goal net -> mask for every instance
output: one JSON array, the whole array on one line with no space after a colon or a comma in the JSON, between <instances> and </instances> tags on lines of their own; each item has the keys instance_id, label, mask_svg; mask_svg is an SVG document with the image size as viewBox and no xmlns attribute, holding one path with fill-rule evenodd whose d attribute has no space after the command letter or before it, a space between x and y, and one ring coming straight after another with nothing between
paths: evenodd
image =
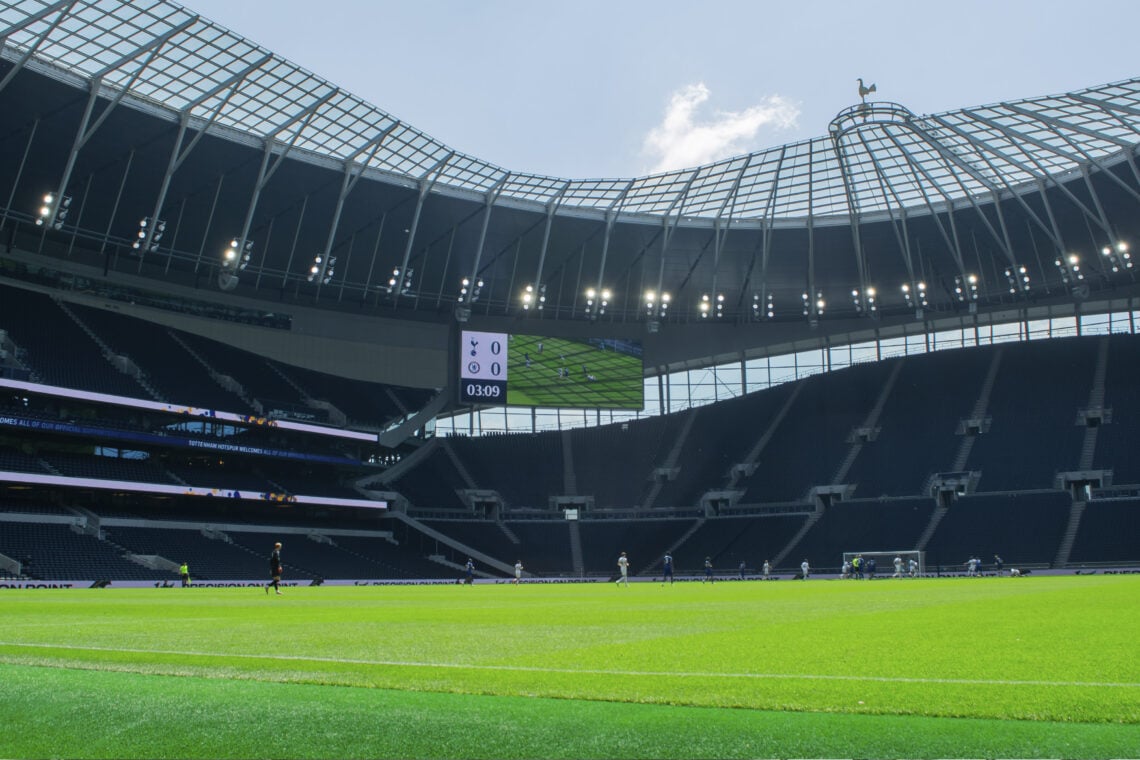
<instances>
[{"instance_id":1,"label":"goal net","mask_svg":"<svg viewBox=\"0 0 1140 760\"><path fill-rule=\"evenodd\" d=\"M894 577L896 573L895 559L900 560L900 566L899 577L917 577L925 574L925 551L911 549L909 550L877 551L855 551L843 553L843 566L849 568L849 577L856 577L854 566L855 557L862 557L862 577L868 577L870 561L874 561L874 577Z\"/></svg>"}]
</instances>

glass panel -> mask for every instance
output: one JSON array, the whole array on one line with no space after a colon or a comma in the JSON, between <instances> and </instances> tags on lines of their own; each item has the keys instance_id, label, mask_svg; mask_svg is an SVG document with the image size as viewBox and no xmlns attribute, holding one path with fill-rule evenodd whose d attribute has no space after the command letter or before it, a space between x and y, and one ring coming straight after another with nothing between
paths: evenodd
<instances>
[{"instance_id":1,"label":"glass panel","mask_svg":"<svg viewBox=\"0 0 1140 760\"><path fill-rule=\"evenodd\" d=\"M926 352L926 333L906 336L906 355L912 355L922 354Z\"/></svg>"},{"instance_id":2,"label":"glass panel","mask_svg":"<svg viewBox=\"0 0 1140 760\"><path fill-rule=\"evenodd\" d=\"M1110 331L1110 314L1097 314L1095 315L1083 315L1080 317L1081 323L1081 335L1095 335L1108 334Z\"/></svg>"},{"instance_id":3,"label":"glass panel","mask_svg":"<svg viewBox=\"0 0 1140 760\"><path fill-rule=\"evenodd\" d=\"M900 337L888 339L880 340L880 354L883 359L905 355L907 353L906 348L906 337Z\"/></svg>"},{"instance_id":4,"label":"glass panel","mask_svg":"<svg viewBox=\"0 0 1140 760\"><path fill-rule=\"evenodd\" d=\"M716 400L724 400L737 397L741 394L742 370L739 362L734 362L730 364L721 365L716 368Z\"/></svg>"},{"instance_id":5,"label":"glass panel","mask_svg":"<svg viewBox=\"0 0 1140 760\"><path fill-rule=\"evenodd\" d=\"M1075 316L1068 317L1052 318L1050 326L1050 337L1066 337L1075 336L1077 333Z\"/></svg>"},{"instance_id":6,"label":"glass panel","mask_svg":"<svg viewBox=\"0 0 1140 760\"><path fill-rule=\"evenodd\" d=\"M851 360L853 364L861 363L874 362L878 360L878 356L876 344L872 341L855 344L851 346Z\"/></svg>"},{"instance_id":7,"label":"glass panel","mask_svg":"<svg viewBox=\"0 0 1140 760\"><path fill-rule=\"evenodd\" d=\"M832 371L849 367L852 363L851 345L844 346L834 346L829 349L830 364Z\"/></svg>"},{"instance_id":8,"label":"glass panel","mask_svg":"<svg viewBox=\"0 0 1140 760\"><path fill-rule=\"evenodd\" d=\"M991 326L992 343L1013 342L1017 342L1023 340L1022 334L1022 323L1018 322L1014 322L995 325Z\"/></svg>"},{"instance_id":9,"label":"glass panel","mask_svg":"<svg viewBox=\"0 0 1140 760\"><path fill-rule=\"evenodd\" d=\"M746 385L746 392L751 393L771 387L769 372L769 361L767 357L763 358L748 360L745 365Z\"/></svg>"}]
</instances>

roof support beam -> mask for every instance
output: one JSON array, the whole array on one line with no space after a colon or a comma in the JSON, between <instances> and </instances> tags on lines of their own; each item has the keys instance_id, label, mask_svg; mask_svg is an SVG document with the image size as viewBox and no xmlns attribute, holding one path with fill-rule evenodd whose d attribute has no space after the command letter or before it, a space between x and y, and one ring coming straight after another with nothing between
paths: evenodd
<instances>
[{"instance_id":1,"label":"roof support beam","mask_svg":"<svg viewBox=\"0 0 1140 760\"><path fill-rule=\"evenodd\" d=\"M555 213L564 195L572 183L568 180L561 185L556 195L546 204L546 219L535 279L533 286L535 290L534 297L538 305L537 299L544 297L545 284L543 282L544 266Z\"/></svg>"},{"instance_id":2,"label":"roof support beam","mask_svg":"<svg viewBox=\"0 0 1140 760\"><path fill-rule=\"evenodd\" d=\"M201 94L185 106L183 110L189 111L201 105L211 98L228 89L230 90L225 100L227 101L249 75L260 69L266 63L273 59L273 54L266 54L252 62L226 79Z\"/></svg>"},{"instance_id":3,"label":"roof support beam","mask_svg":"<svg viewBox=\"0 0 1140 760\"><path fill-rule=\"evenodd\" d=\"M940 155L947 164L952 164L962 169L974 179L992 192L996 192L996 187L992 182L959 156L949 150L925 130L913 123L909 126L918 134ZM1008 240L999 235L988 218L978 204L972 193L955 174L955 178L963 192L964 196L977 213L987 230L1012 262L1013 256Z\"/></svg>"},{"instance_id":4,"label":"roof support beam","mask_svg":"<svg viewBox=\"0 0 1140 760\"><path fill-rule=\"evenodd\" d=\"M427 171L419 181L419 190L415 207L401 264L398 271L397 283L391 292L393 305L397 304L399 296L403 289L403 283L407 278L407 271L422 210L426 197L432 187L439 177L450 160L455 155L455 151L450 151Z\"/></svg>"},{"instance_id":5,"label":"roof support beam","mask_svg":"<svg viewBox=\"0 0 1140 760\"><path fill-rule=\"evenodd\" d=\"M1074 156L1022 132L1008 127L992 120L973 113L967 110L963 112L994 128L1013 140L1031 144L1049 152L1059 155L1075 163L1079 163ZM1037 173L1069 198L1071 202L1081 210L1087 218L1103 228L1103 222L1062 183L1055 179L1053 175L1041 165L1039 161L1033 154L1026 151L1027 155L1037 169ZM1106 234L1111 234L1110 230L1105 229Z\"/></svg>"},{"instance_id":6,"label":"roof support beam","mask_svg":"<svg viewBox=\"0 0 1140 760\"><path fill-rule=\"evenodd\" d=\"M321 264L315 278L318 284L318 289L326 278L335 237L346 199L355 187L370 162L385 140L401 122L395 121L354 152L344 163L345 171L326 242L321 252ZM369 150L368 157L362 162L356 164L355 159L365 150Z\"/></svg>"},{"instance_id":7,"label":"roof support beam","mask_svg":"<svg viewBox=\"0 0 1140 760\"><path fill-rule=\"evenodd\" d=\"M471 272L470 280L472 289L470 293L474 294L474 285L478 276L485 244L486 237L495 201L510 177L510 172L505 172L492 188L485 194L483 218Z\"/></svg>"},{"instance_id":8,"label":"roof support beam","mask_svg":"<svg viewBox=\"0 0 1140 760\"><path fill-rule=\"evenodd\" d=\"M861 241L860 232L861 216L857 199L853 187L849 169L847 165L846 154L840 136L833 136L833 147L837 155L844 192L848 206L853 248L862 289L866 284L866 266Z\"/></svg>"},{"instance_id":9,"label":"roof support beam","mask_svg":"<svg viewBox=\"0 0 1140 760\"><path fill-rule=\"evenodd\" d=\"M1050 126L1055 133L1062 129L1082 134L1094 139L1109 142L1121 148L1129 149L1134 147L1134 143L1107 133L1101 132L1076 124L1023 108L1014 103L1001 103L998 107L1041 122ZM1086 153L1070 140L1064 138L1071 145L1083 154Z\"/></svg>"},{"instance_id":10,"label":"roof support beam","mask_svg":"<svg viewBox=\"0 0 1140 760\"><path fill-rule=\"evenodd\" d=\"M90 95L82 118L59 185L58 191L61 196L66 193L66 189L80 151L126 95L140 75L146 70L158 54L165 43L197 21L198 17L194 16L128 55L123 57L113 65L105 68L90 81ZM89 125L102 83L103 75L134 59L145 51L151 53L144 62L121 87L112 101L103 110L93 124ZM50 219L44 220L47 225L54 223L59 206L58 202L51 207Z\"/></svg>"},{"instance_id":11,"label":"roof support beam","mask_svg":"<svg viewBox=\"0 0 1140 760\"><path fill-rule=\"evenodd\" d=\"M181 111L178 130L151 217L152 221L157 221L160 215L173 177L205 134L208 127L215 121L222 110L247 76L273 57L265 55L194 100ZM210 116L183 150L182 146L189 124L193 108L227 88L230 90L214 109ZM145 231L145 238L140 249L140 270L142 262L150 248L151 242L156 227L153 222Z\"/></svg>"},{"instance_id":12,"label":"roof support beam","mask_svg":"<svg viewBox=\"0 0 1140 760\"><path fill-rule=\"evenodd\" d=\"M113 72L147 52L151 53L146 62L132 77L131 84L136 79L141 71L146 69L149 64L167 42L199 21L199 16L194 15L159 36L154 38L101 69L93 75L94 79L101 80ZM129 89L129 85L123 89Z\"/></svg>"},{"instance_id":13,"label":"roof support beam","mask_svg":"<svg viewBox=\"0 0 1140 760\"><path fill-rule=\"evenodd\" d=\"M945 189L921 164L893 133L886 133L900 152L907 157L907 164L923 197L925 203L945 243L960 271L965 271L964 260L953 219L953 208L949 200L949 195ZM952 234L948 234L923 182L919 178L919 174L938 190L947 201L944 205ZM917 282L911 282L911 286L916 286Z\"/></svg>"},{"instance_id":14,"label":"roof support beam","mask_svg":"<svg viewBox=\"0 0 1140 760\"><path fill-rule=\"evenodd\" d=\"M760 307L767 310L767 298L771 293L768 282L768 267L770 259L771 243L775 209L775 202L778 194L780 173L786 157L787 147L785 144L781 149L774 174L772 184L761 221L760 251L761 257L761 293L763 302ZM750 278L755 262L755 251L749 265Z\"/></svg>"},{"instance_id":15,"label":"roof support beam","mask_svg":"<svg viewBox=\"0 0 1140 760\"><path fill-rule=\"evenodd\" d=\"M886 208L911 282L916 281L914 268L910 248L910 243L906 220L906 208L894 188L886 179L887 175L871 147L861 132L857 132L875 169L875 176L884 200L884 204ZM860 261L860 298L862 298L868 285L864 265ZM900 219L896 220L895 211L897 207Z\"/></svg>"},{"instance_id":16,"label":"roof support beam","mask_svg":"<svg viewBox=\"0 0 1140 760\"><path fill-rule=\"evenodd\" d=\"M264 136L265 144L262 161L240 233L236 238L239 256L247 243L254 215L262 191L288 155L313 116L329 99L339 91L334 89L316 100L304 109L293 115L273 132ZM299 121L298 127L275 161L270 167L276 135Z\"/></svg>"},{"instance_id":17,"label":"roof support beam","mask_svg":"<svg viewBox=\"0 0 1140 760\"><path fill-rule=\"evenodd\" d=\"M0 82L0 92L4 89L25 66L42 44L68 15L77 0L63 0L45 8L0 32L0 51L6 46L8 38L13 34L26 28L58 11L58 15L42 33L36 38L34 42Z\"/></svg>"},{"instance_id":18,"label":"roof support beam","mask_svg":"<svg viewBox=\"0 0 1140 760\"><path fill-rule=\"evenodd\" d=\"M1059 138L1064 140L1083 156L1088 165L1094 166L1104 175L1128 193L1135 199L1140 201L1140 194L1126 183L1079 144L1075 142L1058 127L1050 124L1050 128ZM1095 199L1095 193L1087 176L1085 181L1089 183L1089 188ZM1130 158L1133 145L1129 145L1125 152Z\"/></svg>"},{"instance_id":19,"label":"roof support beam","mask_svg":"<svg viewBox=\"0 0 1140 760\"><path fill-rule=\"evenodd\" d=\"M621 206L634 185L635 180L630 180L607 209L605 215L605 223L602 252L597 282L597 290L599 300L604 289L604 276L612 230L620 211Z\"/></svg>"}]
</instances>

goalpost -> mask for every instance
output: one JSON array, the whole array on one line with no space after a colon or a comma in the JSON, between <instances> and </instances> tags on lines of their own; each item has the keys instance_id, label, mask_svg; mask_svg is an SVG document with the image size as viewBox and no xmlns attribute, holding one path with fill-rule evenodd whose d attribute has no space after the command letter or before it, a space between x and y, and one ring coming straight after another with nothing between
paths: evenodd
<instances>
[{"instance_id":1,"label":"goalpost","mask_svg":"<svg viewBox=\"0 0 1140 760\"><path fill-rule=\"evenodd\" d=\"M875 576L891 578L895 575L894 561L896 557L902 560L901 577L917 577L925 574L925 552L917 549L885 551L880 550L843 552L843 563L852 563L856 556L861 556L864 561L863 575L867 576L866 561L872 559L876 562ZM916 567L911 572L911 559L916 563Z\"/></svg>"}]
</instances>

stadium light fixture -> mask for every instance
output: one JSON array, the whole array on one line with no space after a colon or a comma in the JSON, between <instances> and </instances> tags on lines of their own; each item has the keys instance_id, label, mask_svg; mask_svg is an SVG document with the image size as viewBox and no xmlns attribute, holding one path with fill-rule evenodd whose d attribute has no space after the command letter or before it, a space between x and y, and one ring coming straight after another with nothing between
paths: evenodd
<instances>
[{"instance_id":1,"label":"stadium light fixture","mask_svg":"<svg viewBox=\"0 0 1140 760\"><path fill-rule=\"evenodd\" d=\"M803 311L804 316L822 316L826 308L826 301L821 291L817 291L816 295L813 300L807 292L802 293Z\"/></svg>"},{"instance_id":2,"label":"stadium light fixture","mask_svg":"<svg viewBox=\"0 0 1140 760\"><path fill-rule=\"evenodd\" d=\"M671 295L667 292L658 293L653 290L647 290L644 295L644 303L646 316L651 318L655 316L664 317L667 315L669 306L671 302Z\"/></svg>"},{"instance_id":3,"label":"stadium light fixture","mask_svg":"<svg viewBox=\"0 0 1140 760\"><path fill-rule=\"evenodd\" d=\"M862 314L873 315L877 310L877 290L873 287L868 287L862 291L854 288L851 293L853 304L857 313Z\"/></svg>"},{"instance_id":4,"label":"stadium light fixture","mask_svg":"<svg viewBox=\"0 0 1140 760\"><path fill-rule=\"evenodd\" d=\"M318 253L314 258L307 277L307 281L311 283L318 280L322 285L326 285L330 283L335 273L334 267L337 260L335 256L328 256L326 260L323 254Z\"/></svg>"},{"instance_id":5,"label":"stadium light fixture","mask_svg":"<svg viewBox=\"0 0 1140 760\"><path fill-rule=\"evenodd\" d=\"M612 296L611 291L607 288L596 289L591 287L585 291L586 301L586 306L585 310L586 316L592 319L605 314L606 309Z\"/></svg>"},{"instance_id":6,"label":"stadium light fixture","mask_svg":"<svg viewBox=\"0 0 1140 760\"><path fill-rule=\"evenodd\" d=\"M469 277L465 277L461 280L458 298L458 303L475 303L481 295L481 291L484 286L484 282L480 277L472 281Z\"/></svg>"},{"instance_id":7,"label":"stadium light fixture","mask_svg":"<svg viewBox=\"0 0 1140 760\"><path fill-rule=\"evenodd\" d=\"M955 284L955 294L958 301L964 303L968 301L972 303L978 300L978 291L979 279L976 274L969 273L964 275L956 275L954 280Z\"/></svg>"},{"instance_id":8,"label":"stadium light fixture","mask_svg":"<svg viewBox=\"0 0 1140 760\"><path fill-rule=\"evenodd\" d=\"M543 310L546 300L546 285L540 285L536 288L533 284L527 284L521 298L524 311L529 311L532 307L539 311Z\"/></svg>"},{"instance_id":9,"label":"stadium light fixture","mask_svg":"<svg viewBox=\"0 0 1140 760\"><path fill-rule=\"evenodd\" d=\"M900 287L907 307L915 310L916 318L921 318L924 309L928 308L929 304L927 294L927 287L924 281L919 281L913 284L905 283Z\"/></svg>"},{"instance_id":10,"label":"stadium light fixture","mask_svg":"<svg viewBox=\"0 0 1140 760\"><path fill-rule=\"evenodd\" d=\"M392 269L392 275L389 280L386 293L391 294L406 295L410 293L412 285L414 273L414 269L409 266L402 276L399 266Z\"/></svg>"},{"instance_id":11,"label":"stadium light fixture","mask_svg":"<svg viewBox=\"0 0 1140 760\"><path fill-rule=\"evenodd\" d=\"M1010 294L1027 293L1030 291L1030 278L1027 267L1023 265L1014 265L1005 269L1004 272Z\"/></svg>"},{"instance_id":12,"label":"stadium light fixture","mask_svg":"<svg viewBox=\"0 0 1140 760\"><path fill-rule=\"evenodd\" d=\"M1101 251L1107 266L1114 274L1124 270L1130 270L1134 267L1128 244L1125 242L1121 241L1112 245L1106 246Z\"/></svg>"},{"instance_id":13,"label":"stadium light fixture","mask_svg":"<svg viewBox=\"0 0 1140 760\"><path fill-rule=\"evenodd\" d=\"M1059 272L1062 282L1067 285L1075 286L1080 282L1084 280L1084 274L1080 266L1080 258L1078 254L1074 253L1070 253L1065 255L1057 257L1054 262Z\"/></svg>"},{"instance_id":14,"label":"stadium light fixture","mask_svg":"<svg viewBox=\"0 0 1140 760\"><path fill-rule=\"evenodd\" d=\"M36 226L46 226L52 229L61 229L69 211L72 200L70 196L49 192L43 196L42 202L35 222Z\"/></svg>"},{"instance_id":15,"label":"stadium light fixture","mask_svg":"<svg viewBox=\"0 0 1140 760\"><path fill-rule=\"evenodd\" d=\"M770 293L766 294L766 298L762 304L760 293L759 295L754 293L752 303L752 315L754 320L759 321L763 318L771 320L775 318L774 296Z\"/></svg>"},{"instance_id":16,"label":"stadium light fixture","mask_svg":"<svg viewBox=\"0 0 1140 760\"><path fill-rule=\"evenodd\" d=\"M234 237L222 254L222 267L227 270L234 271L240 271L245 269L248 265L251 259L252 248L254 244L252 240L248 240L242 241Z\"/></svg>"},{"instance_id":17,"label":"stadium light fixture","mask_svg":"<svg viewBox=\"0 0 1140 760\"><path fill-rule=\"evenodd\" d=\"M166 231L166 222L163 220L146 217L140 220L136 239L132 244L132 249L136 251L146 251L153 252L158 250L160 241Z\"/></svg>"},{"instance_id":18,"label":"stadium light fixture","mask_svg":"<svg viewBox=\"0 0 1140 760\"><path fill-rule=\"evenodd\" d=\"M719 293L714 296L706 293L701 296L698 306L699 313L702 319L707 319L710 315L717 319L723 318L724 310L725 297L723 293Z\"/></svg>"}]
</instances>

